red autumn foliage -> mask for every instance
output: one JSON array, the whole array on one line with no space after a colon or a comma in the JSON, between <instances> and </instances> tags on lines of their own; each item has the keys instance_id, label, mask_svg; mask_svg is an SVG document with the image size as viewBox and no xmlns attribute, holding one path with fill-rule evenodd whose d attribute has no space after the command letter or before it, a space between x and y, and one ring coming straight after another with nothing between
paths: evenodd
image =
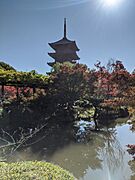
<instances>
[{"instance_id":1,"label":"red autumn foliage","mask_svg":"<svg viewBox=\"0 0 135 180\"><path fill-rule=\"evenodd\" d=\"M13 86L4 86L4 96L8 98L11 98L12 96L12 99L16 98L17 90L17 88ZM27 96L32 95L32 88L18 88L18 91L19 95Z\"/></svg>"},{"instance_id":2,"label":"red autumn foliage","mask_svg":"<svg viewBox=\"0 0 135 180\"><path fill-rule=\"evenodd\" d=\"M110 64L109 65L109 71L104 65L103 67L99 61L96 65L95 63L95 65L97 69L96 73L98 80L96 93L101 96L104 97L104 103L101 105L106 106L124 106L128 105L135 106L135 74L130 74L125 68L121 61L117 61ZM111 68L111 72L110 70Z\"/></svg>"},{"instance_id":3,"label":"red autumn foliage","mask_svg":"<svg viewBox=\"0 0 135 180\"><path fill-rule=\"evenodd\" d=\"M135 155L135 145L134 144L132 145L128 144L127 147L130 149L127 150L129 154L134 155ZM133 156L133 157L135 161L135 156Z\"/></svg>"}]
</instances>

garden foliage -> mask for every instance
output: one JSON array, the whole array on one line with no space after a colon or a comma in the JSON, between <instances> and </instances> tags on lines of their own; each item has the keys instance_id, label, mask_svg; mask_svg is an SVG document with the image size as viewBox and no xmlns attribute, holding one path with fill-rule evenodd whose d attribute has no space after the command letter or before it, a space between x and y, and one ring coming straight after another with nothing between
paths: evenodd
<instances>
[{"instance_id":1,"label":"garden foliage","mask_svg":"<svg viewBox=\"0 0 135 180\"><path fill-rule=\"evenodd\" d=\"M75 180L75 178L67 171L63 169L58 166L54 165L50 163L38 161L27 161L23 162L7 163L0 162L0 179L3 180L23 180L34 180L32 179L39 180Z\"/></svg>"}]
</instances>

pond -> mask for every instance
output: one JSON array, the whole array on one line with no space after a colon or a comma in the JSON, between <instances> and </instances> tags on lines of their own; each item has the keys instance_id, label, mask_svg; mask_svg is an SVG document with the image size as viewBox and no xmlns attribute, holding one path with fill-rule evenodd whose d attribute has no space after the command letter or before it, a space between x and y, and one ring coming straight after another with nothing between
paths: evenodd
<instances>
[{"instance_id":1,"label":"pond","mask_svg":"<svg viewBox=\"0 0 135 180\"><path fill-rule=\"evenodd\" d=\"M64 168L68 170L77 178L81 180L130 180L130 179L134 180L133 174L135 173L135 162L132 159L131 155L128 154L126 144L135 144L135 134L130 129L131 126L128 124L121 124L113 125L109 127L105 127L99 132L90 131L89 127L93 125L82 121L75 124L74 127L70 125L55 125L47 129L47 132L44 137L44 132L41 132L40 136L34 138L36 140L40 137L40 141L20 151L15 153L11 160L43 160L51 162L59 165ZM131 168L129 161L133 163Z\"/></svg>"}]
</instances>

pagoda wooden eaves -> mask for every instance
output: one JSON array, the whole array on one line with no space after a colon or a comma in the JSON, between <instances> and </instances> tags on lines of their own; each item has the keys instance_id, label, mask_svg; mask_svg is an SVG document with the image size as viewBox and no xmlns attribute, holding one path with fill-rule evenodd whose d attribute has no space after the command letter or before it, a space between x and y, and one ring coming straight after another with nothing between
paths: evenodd
<instances>
[{"instance_id":1,"label":"pagoda wooden eaves","mask_svg":"<svg viewBox=\"0 0 135 180\"><path fill-rule=\"evenodd\" d=\"M51 47L55 50L59 49L61 45L62 46L70 46L71 48L72 49L76 51L79 51L80 50L77 46L75 41L72 41L66 38L62 38L61 40L51 43L48 43L50 46Z\"/></svg>"}]
</instances>

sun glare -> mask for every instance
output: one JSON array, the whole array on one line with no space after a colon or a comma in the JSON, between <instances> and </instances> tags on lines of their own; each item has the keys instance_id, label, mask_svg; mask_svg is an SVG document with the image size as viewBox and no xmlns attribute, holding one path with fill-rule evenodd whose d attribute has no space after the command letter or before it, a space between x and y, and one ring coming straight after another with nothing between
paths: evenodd
<instances>
[{"instance_id":1,"label":"sun glare","mask_svg":"<svg viewBox=\"0 0 135 180\"><path fill-rule=\"evenodd\" d=\"M117 0L105 0L107 5L109 6L113 6L117 4Z\"/></svg>"},{"instance_id":2,"label":"sun glare","mask_svg":"<svg viewBox=\"0 0 135 180\"><path fill-rule=\"evenodd\" d=\"M103 5L106 6L110 7L114 6L118 6L121 1L122 0L101 0L103 1Z\"/></svg>"}]
</instances>

